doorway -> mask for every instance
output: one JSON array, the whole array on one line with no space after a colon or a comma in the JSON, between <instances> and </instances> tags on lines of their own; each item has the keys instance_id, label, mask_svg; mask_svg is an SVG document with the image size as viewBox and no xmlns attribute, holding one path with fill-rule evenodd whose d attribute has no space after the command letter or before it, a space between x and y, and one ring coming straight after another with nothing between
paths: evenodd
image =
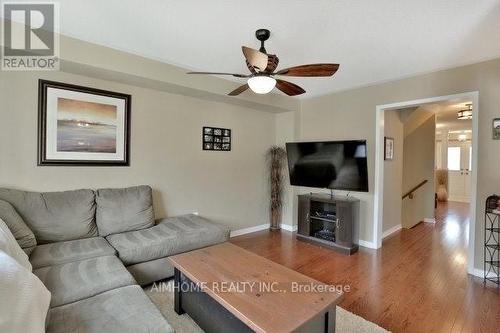
<instances>
[{"instance_id":1,"label":"doorway","mask_svg":"<svg viewBox=\"0 0 500 333\"><path fill-rule=\"evenodd\" d=\"M465 100L461 102L445 103L436 118L436 143L435 147L436 153L435 164L436 174L436 180L443 184L437 184L436 189L438 196L439 202L451 201L455 202L470 203L471 197L473 134L472 127L472 117L473 113L472 106L472 101Z\"/></svg>"},{"instance_id":2,"label":"doorway","mask_svg":"<svg viewBox=\"0 0 500 333\"><path fill-rule=\"evenodd\" d=\"M443 96L376 106L376 143L375 176L374 215L375 219L373 229L374 237L373 241L376 248L382 247L383 222L384 194L384 114L385 110L392 110L415 107L428 104L453 102L466 100L471 101L472 106L476 114L479 112L478 97L478 91L460 94ZM464 181L463 189L460 185L460 182L453 184L459 184L452 190L464 193L468 188L470 201L470 222L468 228L468 260L467 265L469 274L474 274L474 252L475 220L477 173L476 165L477 163L477 146L478 124L477 117L472 117L472 142L470 148L468 157L470 168L463 167L467 162L466 155L461 152L468 149L461 144L459 147L453 145L449 151L458 155L458 147L460 150L459 164L458 171L458 175L451 175ZM465 176L469 177L473 186L466 187L465 182ZM462 169L468 169L467 173ZM448 146L445 151L448 152ZM448 157L446 156L446 164Z\"/></svg>"}]
</instances>

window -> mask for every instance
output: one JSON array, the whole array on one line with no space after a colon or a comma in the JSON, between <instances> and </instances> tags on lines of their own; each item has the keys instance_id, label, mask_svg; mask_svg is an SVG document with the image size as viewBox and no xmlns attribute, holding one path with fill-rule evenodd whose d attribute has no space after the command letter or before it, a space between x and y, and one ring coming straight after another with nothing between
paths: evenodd
<instances>
[{"instance_id":1,"label":"window","mask_svg":"<svg viewBox=\"0 0 500 333\"><path fill-rule=\"evenodd\" d=\"M457 171L461 170L460 166L461 156L461 148L459 147L448 147L448 151L447 158L448 162L447 164L448 170Z\"/></svg>"}]
</instances>

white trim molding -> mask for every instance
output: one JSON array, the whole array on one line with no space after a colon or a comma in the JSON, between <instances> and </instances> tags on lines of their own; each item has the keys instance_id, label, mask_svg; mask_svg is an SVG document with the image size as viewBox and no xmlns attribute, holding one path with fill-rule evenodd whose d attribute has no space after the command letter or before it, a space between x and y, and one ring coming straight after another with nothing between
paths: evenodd
<instances>
[{"instance_id":1,"label":"white trim molding","mask_svg":"<svg viewBox=\"0 0 500 333\"><path fill-rule=\"evenodd\" d=\"M469 272L470 275L483 279L486 272L482 269L474 268L472 272ZM492 274L490 277L495 277L497 276ZM492 273L491 271L490 273Z\"/></svg>"},{"instance_id":2,"label":"white trim molding","mask_svg":"<svg viewBox=\"0 0 500 333\"><path fill-rule=\"evenodd\" d=\"M299 228L295 225L281 224L281 229L291 232L296 232L298 229Z\"/></svg>"},{"instance_id":3,"label":"white trim molding","mask_svg":"<svg viewBox=\"0 0 500 333\"><path fill-rule=\"evenodd\" d=\"M475 268L471 271L473 272L469 272L469 274L477 277L484 278L485 271L481 269Z\"/></svg>"},{"instance_id":4,"label":"white trim molding","mask_svg":"<svg viewBox=\"0 0 500 333\"><path fill-rule=\"evenodd\" d=\"M383 233L382 230L383 217L384 163L383 153L384 125L384 111L412 107L430 103L435 103L457 99L467 99L472 101L475 116L472 118L472 169L470 205L470 220L468 234L469 243L468 246L468 257L467 270L469 274L475 275L475 229L476 221L477 179L478 146L479 124L478 118L480 113L479 96L479 91L474 91L451 95L434 97L394 103L376 106L376 113L375 130L376 134L375 141L375 179L374 202L374 209L373 238L372 243L378 248L382 246Z\"/></svg>"},{"instance_id":5,"label":"white trim molding","mask_svg":"<svg viewBox=\"0 0 500 333\"><path fill-rule=\"evenodd\" d=\"M430 223L435 224L436 222L435 218L424 218L423 222L426 223Z\"/></svg>"},{"instance_id":6,"label":"white trim molding","mask_svg":"<svg viewBox=\"0 0 500 333\"><path fill-rule=\"evenodd\" d=\"M231 238L234 237L251 233L268 229L270 226L270 224L268 223L264 223L266 224L263 224L251 227L235 230L234 230L230 232L230 236Z\"/></svg>"},{"instance_id":7,"label":"white trim molding","mask_svg":"<svg viewBox=\"0 0 500 333\"><path fill-rule=\"evenodd\" d=\"M401 230L403 225L399 224L383 232L382 236L383 238L384 239L393 234Z\"/></svg>"},{"instance_id":8,"label":"white trim molding","mask_svg":"<svg viewBox=\"0 0 500 333\"><path fill-rule=\"evenodd\" d=\"M230 238L243 235L268 229L270 228L270 224L266 223L267 224L263 224L251 227L235 230L231 231L230 234ZM296 225L292 226L287 224L281 224L281 229L291 232L295 232L297 231L297 227Z\"/></svg>"},{"instance_id":9,"label":"white trim molding","mask_svg":"<svg viewBox=\"0 0 500 333\"><path fill-rule=\"evenodd\" d=\"M464 203L470 203L470 197L462 196L455 196L457 197L450 196L448 199L448 201Z\"/></svg>"},{"instance_id":10,"label":"white trim molding","mask_svg":"<svg viewBox=\"0 0 500 333\"><path fill-rule=\"evenodd\" d=\"M377 249L376 244L375 244L372 242L365 241L360 239L358 242L358 245L363 247L373 249Z\"/></svg>"}]
</instances>

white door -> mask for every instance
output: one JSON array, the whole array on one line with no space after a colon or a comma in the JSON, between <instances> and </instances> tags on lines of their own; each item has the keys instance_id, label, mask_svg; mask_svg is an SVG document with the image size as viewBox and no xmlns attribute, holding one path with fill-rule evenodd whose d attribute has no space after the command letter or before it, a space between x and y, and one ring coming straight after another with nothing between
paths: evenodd
<instances>
[{"instance_id":1,"label":"white door","mask_svg":"<svg viewBox=\"0 0 500 333\"><path fill-rule=\"evenodd\" d=\"M470 140L463 142L449 142L448 146L447 159L448 174L449 176L448 182L449 200L451 201L470 202L471 160L472 152Z\"/></svg>"}]
</instances>

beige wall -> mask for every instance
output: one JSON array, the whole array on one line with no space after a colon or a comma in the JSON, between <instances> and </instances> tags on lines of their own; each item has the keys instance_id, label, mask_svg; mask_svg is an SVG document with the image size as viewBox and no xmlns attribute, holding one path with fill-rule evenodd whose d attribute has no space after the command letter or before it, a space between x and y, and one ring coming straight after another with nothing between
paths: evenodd
<instances>
[{"instance_id":1,"label":"beige wall","mask_svg":"<svg viewBox=\"0 0 500 333\"><path fill-rule=\"evenodd\" d=\"M394 160L384 160L384 196L383 219L383 233L401 225L402 209L402 188L403 166L403 156L404 126L401 120L401 111L397 110L388 110L384 112L384 136L394 138Z\"/></svg>"},{"instance_id":2,"label":"beige wall","mask_svg":"<svg viewBox=\"0 0 500 333\"><path fill-rule=\"evenodd\" d=\"M117 187L140 184L150 184L154 189L154 203L157 217L196 212L227 224L233 229L237 229L268 223L266 178L264 156L266 149L275 143L275 115L229 104L210 101L60 72L43 73L25 72L0 72L0 186L10 186L27 190L46 191L82 188ZM39 78L47 79L132 94L131 131L131 167L37 167L37 90ZM204 152L201 148L201 131L203 125L209 125L232 128L232 152Z\"/></svg>"},{"instance_id":3,"label":"beige wall","mask_svg":"<svg viewBox=\"0 0 500 333\"><path fill-rule=\"evenodd\" d=\"M428 182L414 192L413 197L408 197L402 200L402 223L403 227L410 228L427 218L434 218L434 166L435 130L436 118L434 113L430 113L430 116L417 127L413 127L410 122L411 132L407 135L405 135L403 149L403 171L402 184L403 194L409 191L422 181L427 180ZM424 117L429 114L426 110L422 110L419 108L413 112L424 113ZM404 132L406 133L406 122ZM384 197L384 205L386 204Z\"/></svg>"},{"instance_id":4,"label":"beige wall","mask_svg":"<svg viewBox=\"0 0 500 333\"><path fill-rule=\"evenodd\" d=\"M360 239L367 241L373 241L373 208L375 153L376 106L398 102L475 91L479 91L479 111L477 115L479 123L478 162L478 193L476 212L475 249L476 268L482 267L482 238L484 225L483 216L484 201L489 194L500 192L500 175L496 166L500 161L500 141L491 140L491 122L494 117L500 116L500 59L482 63L433 73L386 83L327 95L304 100L298 117L299 127L302 132L301 139L337 139L352 138L368 140L369 170L369 179L370 193L356 195L363 201L361 218Z\"/></svg>"},{"instance_id":5,"label":"beige wall","mask_svg":"<svg viewBox=\"0 0 500 333\"><path fill-rule=\"evenodd\" d=\"M293 112L288 112L284 113L276 114L276 144L284 148L286 143L295 141L295 131L294 129L295 121ZM282 223L286 229L290 230L294 229L293 222L295 213L293 209L294 207L295 193L294 189L290 184L287 162L283 171L285 176L284 179L285 183L284 190L284 198L282 212Z\"/></svg>"},{"instance_id":6,"label":"beige wall","mask_svg":"<svg viewBox=\"0 0 500 333\"><path fill-rule=\"evenodd\" d=\"M420 106L413 110L401 110L401 118L404 124L404 136L406 137L410 135L414 131L424 124L430 117L435 115L439 110L439 106L435 105L427 105L423 106Z\"/></svg>"}]
</instances>

